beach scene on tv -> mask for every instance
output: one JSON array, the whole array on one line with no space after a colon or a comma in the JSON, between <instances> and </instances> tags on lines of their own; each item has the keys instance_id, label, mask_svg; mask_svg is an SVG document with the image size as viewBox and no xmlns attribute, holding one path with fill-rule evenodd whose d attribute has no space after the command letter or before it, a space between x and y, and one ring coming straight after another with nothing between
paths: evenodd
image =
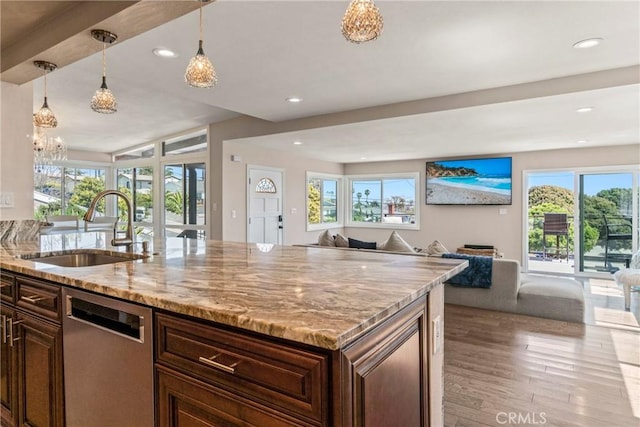
<instances>
[{"instance_id":1,"label":"beach scene on tv","mask_svg":"<svg viewBox=\"0 0 640 427\"><path fill-rule=\"evenodd\" d=\"M511 169L511 157L503 158L454 160L426 162L426 204L494 205L506 205L511 204L511 188L512 184Z\"/></svg>"}]
</instances>

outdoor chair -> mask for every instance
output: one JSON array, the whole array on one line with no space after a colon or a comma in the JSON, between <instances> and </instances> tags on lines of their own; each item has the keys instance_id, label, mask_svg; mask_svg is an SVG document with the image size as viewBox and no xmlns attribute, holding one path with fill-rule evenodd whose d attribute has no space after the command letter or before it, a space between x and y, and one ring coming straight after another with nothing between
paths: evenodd
<instances>
[{"instance_id":1,"label":"outdoor chair","mask_svg":"<svg viewBox=\"0 0 640 427\"><path fill-rule=\"evenodd\" d=\"M610 269L612 268L610 264L611 261L623 261L629 258L629 254L622 254L618 252L610 253L611 244L617 242L626 241L631 242L632 238L632 226L630 220L623 216L611 216L603 215L604 225L606 233L605 236L605 268Z\"/></svg>"},{"instance_id":2,"label":"outdoor chair","mask_svg":"<svg viewBox=\"0 0 640 427\"><path fill-rule=\"evenodd\" d=\"M543 230L543 256L545 260L547 256L547 236L556 236L556 243L555 252L557 256L559 256L560 248L560 237L563 236L566 238L566 246L565 250L568 262L569 257L568 218L567 214L561 213L544 213Z\"/></svg>"}]
</instances>

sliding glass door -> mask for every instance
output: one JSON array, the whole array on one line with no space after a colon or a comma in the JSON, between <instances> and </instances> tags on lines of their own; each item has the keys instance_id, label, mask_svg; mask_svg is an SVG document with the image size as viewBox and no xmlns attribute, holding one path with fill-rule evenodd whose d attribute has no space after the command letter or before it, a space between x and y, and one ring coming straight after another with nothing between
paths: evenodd
<instances>
[{"instance_id":1,"label":"sliding glass door","mask_svg":"<svg viewBox=\"0 0 640 427\"><path fill-rule=\"evenodd\" d=\"M640 174L637 167L582 170L525 171L525 178L527 194L526 249L525 263L527 271L553 274L580 274L610 277L610 273L624 267L638 247L639 237L639 188Z\"/></svg>"},{"instance_id":2,"label":"sliding glass door","mask_svg":"<svg viewBox=\"0 0 640 427\"><path fill-rule=\"evenodd\" d=\"M637 236L637 209L634 216L634 203L637 203L637 196L634 201L634 173L585 173L579 175L580 220L582 225L580 235L579 272L612 272L625 266L626 261L630 259L634 249L634 232Z\"/></svg>"}]
</instances>

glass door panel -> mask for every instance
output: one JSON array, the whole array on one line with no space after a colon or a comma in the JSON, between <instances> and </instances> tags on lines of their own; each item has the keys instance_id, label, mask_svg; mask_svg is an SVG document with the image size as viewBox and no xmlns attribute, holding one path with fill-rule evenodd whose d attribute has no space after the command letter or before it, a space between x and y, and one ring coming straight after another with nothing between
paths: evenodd
<instances>
[{"instance_id":1,"label":"glass door panel","mask_svg":"<svg viewBox=\"0 0 640 427\"><path fill-rule=\"evenodd\" d=\"M633 218L634 213L633 204L633 173L594 173L592 174L580 174L579 179L581 228L580 239L580 271L587 272L612 272L624 266L633 253L633 234L637 232L637 218Z\"/></svg>"},{"instance_id":2,"label":"glass door panel","mask_svg":"<svg viewBox=\"0 0 640 427\"><path fill-rule=\"evenodd\" d=\"M166 236L191 237L191 238L204 237L204 229L206 222L206 214L205 210L206 202L205 193L206 171L205 163L191 163L189 164L173 164L164 166L164 186L165 230Z\"/></svg>"}]
</instances>

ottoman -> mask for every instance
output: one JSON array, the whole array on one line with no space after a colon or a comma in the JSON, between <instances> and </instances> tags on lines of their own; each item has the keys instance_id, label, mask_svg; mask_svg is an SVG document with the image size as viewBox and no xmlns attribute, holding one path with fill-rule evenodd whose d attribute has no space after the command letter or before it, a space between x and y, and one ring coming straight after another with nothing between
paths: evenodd
<instances>
[{"instance_id":1,"label":"ottoman","mask_svg":"<svg viewBox=\"0 0 640 427\"><path fill-rule=\"evenodd\" d=\"M519 291L516 312L522 314L571 322L584 323L585 304L582 284L574 279L523 274Z\"/></svg>"}]
</instances>

